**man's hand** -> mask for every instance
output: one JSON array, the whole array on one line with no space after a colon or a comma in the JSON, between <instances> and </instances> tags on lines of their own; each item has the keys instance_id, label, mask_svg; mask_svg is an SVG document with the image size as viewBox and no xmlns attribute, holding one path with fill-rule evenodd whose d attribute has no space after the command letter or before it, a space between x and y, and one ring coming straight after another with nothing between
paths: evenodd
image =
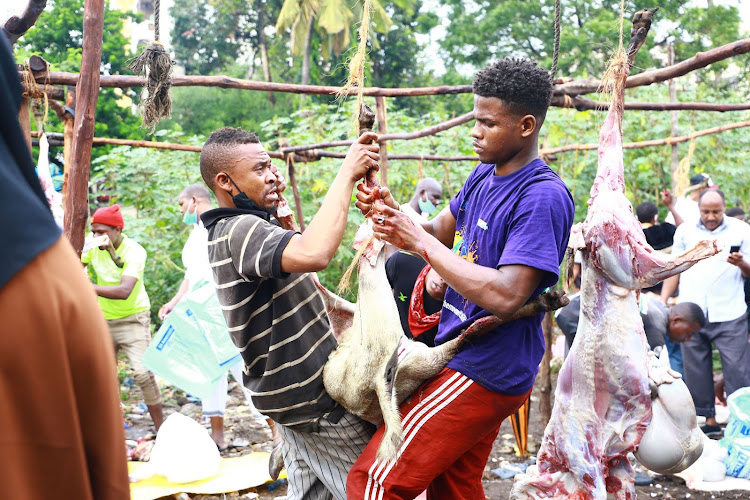
<instances>
[{"instance_id":1,"label":"man's hand","mask_svg":"<svg viewBox=\"0 0 750 500\"><path fill-rule=\"evenodd\" d=\"M377 205L372 217L373 223L373 230L377 238L392 244L401 249L412 252L424 257L426 256L426 239L431 236L423 229L421 225L415 224L407 215L388 206Z\"/></svg>"},{"instance_id":2,"label":"man's hand","mask_svg":"<svg viewBox=\"0 0 750 500\"><path fill-rule=\"evenodd\" d=\"M364 183L357 184L357 189L355 206L360 210L363 215L368 215L372 209L374 201L371 188L367 187ZM400 205L395 200L387 187L383 187L379 189L380 196L385 204L395 210L400 210Z\"/></svg>"},{"instance_id":3,"label":"man's hand","mask_svg":"<svg viewBox=\"0 0 750 500\"><path fill-rule=\"evenodd\" d=\"M731 264L736 266L740 266L743 262L743 254L740 250L736 252L731 252L727 258L727 262Z\"/></svg>"},{"instance_id":4,"label":"man's hand","mask_svg":"<svg viewBox=\"0 0 750 500\"><path fill-rule=\"evenodd\" d=\"M348 174L353 183L363 178L370 169L379 170L379 145L372 142L377 141L378 135L372 132L368 132L360 136L356 142L351 146L349 151L341 166L340 172Z\"/></svg>"},{"instance_id":5,"label":"man's hand","mask_svg":"<svg viewBox=\"0 0 750 500\"><path fill-rule=\"evenodd\" d=\"M280 194L285 190L286 186L285 178L275 165L272 164L270 168L276 179L275 186L276 184L277 193Z\"/></svg>"},{"instance_id":6,"label":"man's hand","mask_svg":"<svg viewBox=\"0 0 750 500\"><path fill-rule=\"evenodd\" d=\"M675 203L674 195L670 189L665 189L661 191L661 198L662 202L666 207L670 208L674 207Z\"/></svg>"},{"instance_id":7,"label":"man's hand","mask_svg":"<svg viewBox=\"0 0 750 500\"><path fill-rule=\"evenodd\" d=\"M662 384L667 383L671 383L678 379L682 378L680 373L670 368L667 349L663 347L662 348L658 357L653 351L648 351L647 364L648 362L647 370L650 383L652 390Z\"/></svg>"},{"instance_id":8,"label":"man's hand","mask_svg":"<svg viewBox=\"0 0 750 500\"><path fill-rule=\"evenodd\" d=\"M175 305L176 304L171 301L166 304L165 304L159 309L158 314L159 319L163 321L167 315L171 312Z\"/></svg>"}]
</instances>

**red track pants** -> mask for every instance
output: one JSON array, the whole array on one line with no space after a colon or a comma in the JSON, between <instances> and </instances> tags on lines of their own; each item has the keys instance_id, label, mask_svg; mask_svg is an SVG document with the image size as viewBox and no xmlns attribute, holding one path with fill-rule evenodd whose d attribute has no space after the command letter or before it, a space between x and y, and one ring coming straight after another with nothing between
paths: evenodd
<instances>
[{"instance_id":1,"label":"red track pants","mask_svg":"<svg viewBox=\"0 0 750 500\"><path fill-rule=\"evenodd\" d=\"M428 493L428 499L485 500L481 478L495 439L502 421L518 409L527 398L528 393L515 396L502 395L484 388L464 375L449 368L444 368L440 373L423 384L400 408L402 416L403 440L395 463L379 461L375 456L385 428L380 427L350 471L347 480L347 499L383 500L394 499L412 500L426 489Z\"/></svg>"}]
</instances>

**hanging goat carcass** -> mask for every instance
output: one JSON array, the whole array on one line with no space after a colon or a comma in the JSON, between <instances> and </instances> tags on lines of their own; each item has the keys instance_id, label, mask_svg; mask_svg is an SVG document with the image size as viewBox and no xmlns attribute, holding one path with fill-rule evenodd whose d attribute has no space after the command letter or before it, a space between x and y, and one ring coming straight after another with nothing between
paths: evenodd
<instances>
[{"instance_id":1,"label":"hanging goat carcass","mask_svg":"<svg viewBox=\"0 0 750 500\"><path fill-rule=\"evenodd\" d=\"M625 81L636 52L645 40L655 8L635 13L630 43L625 54L616 57L608 72L612 95L611 106L600 133L599 163L585 222L574 228L570 246L582 250L581 320L574 344L559 374L554 408L537 457L537 465L517 478L510 498L605 499L609 493L620 499L635 499L633 470L626 454L643 446L650 461L675 472L690 465L700 453L692 399L681 381L660 385L673 380L673 373L650 357L638 306L638 290L685 270L697 261L714 255L718 250L714 242L703 242L682 255L666 258L649 246L625 196L622 145L622 121ZM652 390L654 386L672 390L678 399L661 401L670 408L652 415ZM682 415L671 420L674 425L663 425L662 419L670 419L670 412ZM650 425L664 430L663 434L645 432Z\"/></svg>"}]
</instances>

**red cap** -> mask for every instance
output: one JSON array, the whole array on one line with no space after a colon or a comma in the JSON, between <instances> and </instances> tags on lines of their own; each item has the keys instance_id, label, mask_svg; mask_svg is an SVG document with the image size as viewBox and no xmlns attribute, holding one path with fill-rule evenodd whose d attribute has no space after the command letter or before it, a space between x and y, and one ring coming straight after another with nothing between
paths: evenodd
<instances>
[{"instance_id":1,"label":"red cap","mask_svg":"<svg viewBox=\"0 0 750 500\"><path fill-rule=\"evenodd\" d=\"M124 228L124 220L120 210L120 206L116 204L111 206L97 209L93 215L92 219L92 223L99 223L115 227Z\"/></svg>"}]
</instances>

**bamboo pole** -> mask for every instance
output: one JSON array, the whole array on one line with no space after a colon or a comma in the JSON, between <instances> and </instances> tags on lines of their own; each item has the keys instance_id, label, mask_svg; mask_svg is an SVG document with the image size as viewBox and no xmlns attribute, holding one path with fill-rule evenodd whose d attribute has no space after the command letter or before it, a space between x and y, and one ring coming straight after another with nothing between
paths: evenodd
<instances>
[{"instance_id":1,"label":"bamboo pole","mask_svg":"<svg viewBox=\"0 0 750 500\"><path fill-rule=\"evenodd\" d=\"M377 128L379 136L383 136L387 134L387 123L385 98L381 96L377 96L375 99L376 105L376 112ZM379 163L380 169L380 184L387 187L387 180L388 158L387 145L385 140L379 139L379 149L380 159Z\"/></svg>"},{"instance_id":2,"label":"bamboo pole","mask_svg":"<svg viewBox=\"0 0 750 500\"><path fill-rule=\"evenodd\" d=\"M688 110L699 111L725 112L746 110L750 109L750 102L742 103L718 103L696 102L668 102L664 103L636 102L626 102L624 106L625 110L658 111L684 111ZM569 108L574 108L578 111L584 111L588 110L599 111L607 111L609 108L609 102L600 102L578 96L574 97L564 96L554 96L550 105L554 107Z\"/></svg>"},{"instance_id":3,"label":"bamboo pole","mask_svg":"<svg viewBox=\"0 0 750 500\"><path fill-rule=\"evenodd\" d=\"M69 189L65 204L64 231L77 254L81 254L84 241L85 229L89 214L88 205L88 191L89 171L95 120L96 105L98 100L103 30L104 0L85 0L84 9L82 59L81 71L76 86L76 98L77 110L73 130L73 138L69 166Z\"/></svg>"}]
</instances>

